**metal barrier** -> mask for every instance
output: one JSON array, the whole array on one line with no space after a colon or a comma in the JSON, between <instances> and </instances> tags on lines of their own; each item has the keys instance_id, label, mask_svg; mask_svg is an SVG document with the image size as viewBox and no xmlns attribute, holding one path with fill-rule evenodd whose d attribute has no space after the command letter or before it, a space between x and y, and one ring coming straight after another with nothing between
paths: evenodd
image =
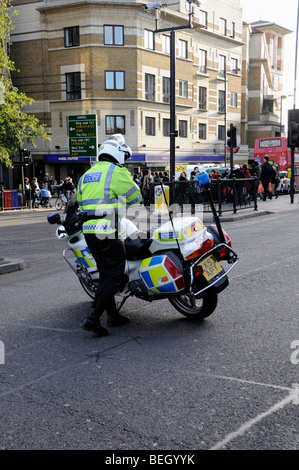
<instances>
[{"instance_id":1,"label":"metal barrier","mask_svg":"<svg viewBox=\"0 0 299 470\"><path fill-rule=\"evenodd\" d=\"M212 198L219 216L224 212L232 212L236 213L239 210L251 209L256 211L258 207L257 201L258 197L257 193L258 183L256 177L238 179L234 178L230 179L220 179L211 180L211 190ZM163 182L163 186L169 187L169 194L173 195L175 204L179 204L182 214L186 209L194 215L198 204L204 212L211 212L211 208L204 191L198 184L197 180L187 181ZM147 197L148 205L155 205L155 188L162 183L154 183L150 185L149 193Z\"/></svg>"}]
</instances>

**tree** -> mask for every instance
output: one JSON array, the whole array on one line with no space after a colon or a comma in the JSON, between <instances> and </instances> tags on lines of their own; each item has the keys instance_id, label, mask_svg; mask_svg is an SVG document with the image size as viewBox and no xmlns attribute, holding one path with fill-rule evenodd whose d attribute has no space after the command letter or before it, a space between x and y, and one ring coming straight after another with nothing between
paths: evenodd
<instances>
[{"instance_id":1,"label":"tree","mask_svg":"<svg viewBox=\"0 0 299 470\"><path fill-rule=\"evenodd\" d=\"M10 76L11 72L16 70L14 63L10 59L8 53L8 46L10 38L10 32L13 30L12 17L18 13L11 8L11 0L0 0L0 36L1 40L0 47L0 162L4 163L7 167L12 167L12 160L18 153L20 147L25 147L29 144L34 145L37 139L50 140L45 129L45 125L39 123L39 121L34 115L23 112L22 108L31 104L35 101L28 97L23 93L19 92L17 88L13 86Z\"/></svg>"}]
</instances>

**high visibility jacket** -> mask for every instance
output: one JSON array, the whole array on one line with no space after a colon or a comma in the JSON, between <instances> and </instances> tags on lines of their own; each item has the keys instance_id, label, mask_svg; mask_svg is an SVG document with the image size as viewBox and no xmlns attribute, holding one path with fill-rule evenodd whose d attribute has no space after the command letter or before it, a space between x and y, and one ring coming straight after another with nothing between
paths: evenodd
<instances>
[{"instance_id":1,"label":"high visibility jacket","mask_svg":"<svg viewBox=\"0 0 299 470\"><path fill-rule=\"evenodd\" d=\"M139 204L141 200L140 190L133 180L127 168L105 161L100 161L86 172L80 179L77 190L77 198L80 208L91 217L83 225L83 233L87 234L104 234L109 235L117 231L117 226L120 234L120 220L125 214L125 205L131 206ZM105 213L107 217L101 218Z\"/></svg>"}]
</instances>

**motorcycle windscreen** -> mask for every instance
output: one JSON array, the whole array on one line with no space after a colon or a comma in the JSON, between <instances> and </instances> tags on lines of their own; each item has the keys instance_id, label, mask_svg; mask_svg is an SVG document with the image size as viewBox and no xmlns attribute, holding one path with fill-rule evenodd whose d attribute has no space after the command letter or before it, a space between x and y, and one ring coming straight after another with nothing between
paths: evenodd
<instances>
[{"instance_id":1,"label":"motorcycle windscreen","mask_svg":"<svg viewBox=\"0 0 299 470\"><path fill-rule=\"evenodd\" d=\"M161 256L156 256L143 260L140 267L140 275L148 289L152 292L158 294L169 294L178 292L184 289L185 285L183 275L181 271L167 255L163 255Z\"/></svg>"}]
</instances>

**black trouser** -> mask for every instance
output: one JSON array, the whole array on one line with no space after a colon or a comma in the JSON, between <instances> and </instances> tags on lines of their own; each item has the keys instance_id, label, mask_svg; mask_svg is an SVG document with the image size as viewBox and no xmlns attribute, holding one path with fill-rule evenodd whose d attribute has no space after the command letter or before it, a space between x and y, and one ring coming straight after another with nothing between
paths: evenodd
<instances>
[{"instance_id":1,"label":"black trouser","mask_svg":"<svg viewBox=\"0 0 299 470\"><path fill-rule=\"evenodd\" d=\"M263 199L266 200L267 196L271 199L272 198L272 194L269 190L268 188L271 180L269 179L263 179L262 181L261 179L262 186L263 184L264 192Z\"/></svg>"},{"instance_id":2,"label":"black trouser","mask_svg":"<svg viewBox=\"0 0 299 470\"><path fill-rule=\"evenodd\" d=\"M100 280L93 305L95 309L95 314L99 319L105 309L109 316L117 313L117 310L114 296L122 284L125 267L125 250L123 241L116 239L100 239L94 234L85 234L86 243L92 254L96 262L100 275Z\"/></svg>"}]
</instances>

